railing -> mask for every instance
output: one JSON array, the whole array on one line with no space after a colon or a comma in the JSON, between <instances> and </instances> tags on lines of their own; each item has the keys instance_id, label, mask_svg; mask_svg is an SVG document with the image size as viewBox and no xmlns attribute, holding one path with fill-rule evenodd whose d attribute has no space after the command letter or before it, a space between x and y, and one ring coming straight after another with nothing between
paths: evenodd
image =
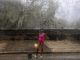
<instances>
[{"instance_id":1,"label":"railing","mask_svg":"<svg viewBox=\"0 0 80 60\"><path fill-rule=\"evenodd\" d=\"M3 39L7 40L11 39L9 40L21 40L19 39L23 40L21 39L28 40L37 40L36 36L37 38L38 36L39 30L33 29L28 29L30 30L26 29L28 30L0 30L0 39L1 39L5 40ZM43 30L46 32L47 36L49 39L50 40L57 40L58 37L59 40L63 40L67 38L68 37L72 37L74 39L80 40L80 30L73 30L69 29L71 30L67 29L50 29L46 30Z\"/></svg>"}]
</instances>

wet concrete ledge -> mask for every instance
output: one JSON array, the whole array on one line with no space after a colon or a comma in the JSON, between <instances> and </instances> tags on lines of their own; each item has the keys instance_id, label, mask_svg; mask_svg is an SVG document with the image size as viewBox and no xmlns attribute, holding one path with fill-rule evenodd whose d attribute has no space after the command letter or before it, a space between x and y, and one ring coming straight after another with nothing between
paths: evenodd
<instances>
[{"instance_id":1,"label":"wet concrete ledge","mask_svg":"<svg viewBox=\"0 0 80 60\"><path fill-rule=\"evenodd\" d=\"M35 53L40 54L71 54L69 55L73 54L71 55L76 54L78 55L79 54L80 56L80 52L42 52L44 53L38 52L39 53L35 52L26 51L24 52L1 52L0 55L5 55L9 54L7 55L14 54L37 54Z\"/></svg>"}]
</instances>

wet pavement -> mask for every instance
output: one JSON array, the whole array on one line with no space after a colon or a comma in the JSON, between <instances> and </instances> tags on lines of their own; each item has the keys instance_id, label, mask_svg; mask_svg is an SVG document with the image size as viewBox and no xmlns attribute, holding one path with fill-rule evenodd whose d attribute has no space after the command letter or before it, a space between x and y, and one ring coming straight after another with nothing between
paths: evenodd
<instances>
[{"instance_id":1,"label":"wet pavement","mask_svg":"<svg viewBox=\"0 0 80 60\"><path fill-rule=\"evenodd\" d=\"M53 53L49 54L43 54L43 58L42 59L39 54L38 58L35 58L35 54L32 54L32 59L31 60L80 60L80 44L76 43L77 42L67 41L46 41L44 47L44 52L55 52L52 54ZM35 52L36 51L34 47L34 44L38 42L34 40L1 40L0 43L0 53L9 52L22 52L26 51L29 52L34 51ZM0 60L29 60L28 58L28 54L5 54L7 55L3 54L1 55L0 56ZM56 53L58 52L63 52L61 53ZM65 52L70 52L68 53L67 53ZM71 52L73 53L69 53Z\"/></svg>"},{"instance_id":2,"label":"wet pavement","mask_svg":"<svg viewBox=\"0 0 80 60\"><path fill-rule=\"evenodd\" d=\"M58 54L55 53L53 54L43 54L43 56L42 58L39 54L37 58L36 58L34 53L32 56L33 57L29 59L27 54L15 54L11 55L13 54L7 55L0 55L0 60L80 60L80 53L67 53L61 54L63 53L56 53Z\"/></svg>"},{"instance_id":3,"label":"wet pavement","mask_svg":"<svg viewBox=\"0 0 80 60\"><path fill-rule=\"evenodd\" d=\"M13 52L18 51L16 52L28 51L32 52L30 51L36 51L34 47L34 44L38 42L35 40L0 40L0 52ZM55 40L51 41L47 40L45 41L44 50L46 52L80 52L80 44L76 42L72 41L65 40L59 41L53 41Z\"/></svg>"}]
</instances>

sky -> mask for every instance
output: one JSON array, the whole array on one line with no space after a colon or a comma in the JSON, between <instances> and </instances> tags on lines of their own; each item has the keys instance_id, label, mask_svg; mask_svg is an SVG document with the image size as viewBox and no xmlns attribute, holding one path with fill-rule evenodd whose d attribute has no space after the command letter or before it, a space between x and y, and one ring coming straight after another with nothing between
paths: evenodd
<instances>
[{"instance_id":1,"label":"sky","mask_svg":"<svg viewBox=\"0 0 80 60\"><path fill-rule=\"evenodd\" d=\"M56 10L55 17L64 19L71 23L72 22L73 22L79 19L80 17L80 0L57 0L59 5L58 9ZM21 0L22 3L25 3L27 1L25 0ZM29 1L30 1L31 0L29 0Z\"/></svg>"},{"instance_id":2,"label":"sky","mask_svg":"<svg viewBox=\"0 0 80 60\"><path fill-rule=\"evenodd\" d=\"M80 0L58 0L59 4L59 8L57 10L55 15L57 18L61 18L65 19L70 22L73 22L80 18Z\"/></svg>"}]
</instances>

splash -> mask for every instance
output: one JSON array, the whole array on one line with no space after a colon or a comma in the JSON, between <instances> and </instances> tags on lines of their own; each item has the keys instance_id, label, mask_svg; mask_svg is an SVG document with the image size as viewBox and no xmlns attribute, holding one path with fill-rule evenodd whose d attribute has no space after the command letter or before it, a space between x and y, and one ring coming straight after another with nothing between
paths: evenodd
<instances>
[{"instance_id":1,"label":"splash","mask_svg":"<svg viewBox=\"0 0 80 60\"><path fill-rule=\"evenodd\" d=\"M80 15L80 6L79 8L80 4L80 0L58 0L59 6L59 7L56 11L55 17L59 19L63 19L63 20L67 21L67 26L69 26L71 28L75 28L75 27L77 23L77 20L79 23Z\"/></svg>"}]
</instances>

